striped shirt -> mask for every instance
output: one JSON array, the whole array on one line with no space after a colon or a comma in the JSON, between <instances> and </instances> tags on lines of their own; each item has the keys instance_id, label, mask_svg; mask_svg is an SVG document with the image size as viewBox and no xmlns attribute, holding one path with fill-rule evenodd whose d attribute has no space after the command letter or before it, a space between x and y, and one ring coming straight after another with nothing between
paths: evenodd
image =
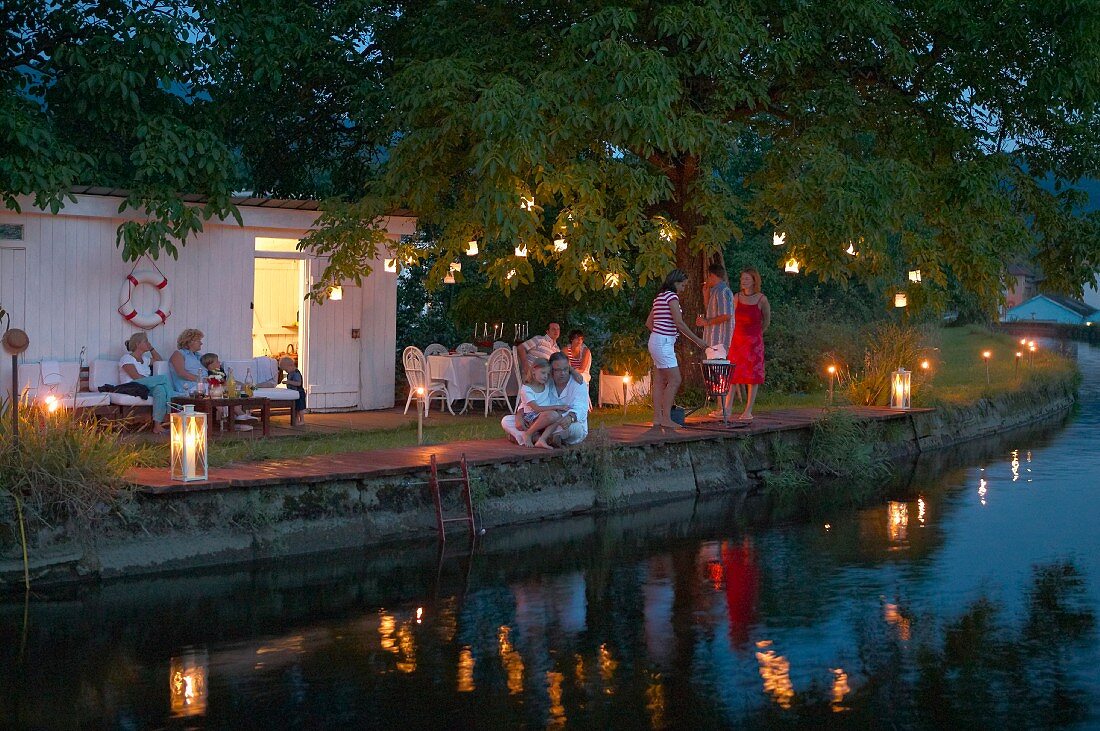
<instances>
[{"instance_id":1,"label":"striped shirt","mask_svg":"<svg viewBox=\"0 0 1100 731\"><path fill-rule=\"evenodd\" d=\"M673 291L661 291L655 298L652 306L653 324L652 333L675 337L679 336L679 331L671 316L670 304L674 301L679 305L678 295Z\"/></svg>"},{"instance_id":2,"label":"striped shirt","mask_svg":"<svg viewBox=\"0 0 1100 731\"><path fill-rule=\"evenodd\" d=\"M559 347L556 341L547 335L537 335L532 337L523 343L526 350L528 364L531 364L537 358L549 359L551 355L559 351Z\"/></svg>"},{"instance_id":3,"label":"striped shirt","mask_svg":"<svg viewBox=\"0 0 1100 731\"><path fill-rule=\"evenodd\" d=\"M724 281L720 281L717 285L710 290L706 310L706 319L713 319L723 315L729 316L724 323L704 327L704 339L707 346L721 345L728 349L732 340L734 325L734 319L733 292Z\"/></svg>"},{"instance_id":4,"label":"striped shirt","mask_svg":"<svg viewBox=\"0 0 1100 731\"><path fill-rule=\"evenodd\" d=\"M583 345L576 351L576 355L573 354L572 348L568 346L560 352L566 355L572 368L578 371L582 370L585 352L588 350L587 346Z\"/></svg>"}]
</instances>

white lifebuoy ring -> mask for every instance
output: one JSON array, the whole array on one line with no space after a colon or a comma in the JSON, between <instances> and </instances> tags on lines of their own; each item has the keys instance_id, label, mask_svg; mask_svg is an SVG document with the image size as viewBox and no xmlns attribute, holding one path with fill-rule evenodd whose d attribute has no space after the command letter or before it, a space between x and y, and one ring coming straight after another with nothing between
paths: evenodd
<instances>
[{"instance_id":1,"label":"white lifebuoy ring","mask_svg":"<svg viewBox=\"0 0 1100 731\"><path fill-rule=\"evenodd\" d=\"M152 269L142 269L129 274L120 289L118 313L126 320L141 329L152 329L164 323L171 314L171 296L167 278L157 271ZM158 307L151 313L140 313L130 302L134 288L142 284L147 284L153 286L159 294Z\"/></svg>"}]
</instances>

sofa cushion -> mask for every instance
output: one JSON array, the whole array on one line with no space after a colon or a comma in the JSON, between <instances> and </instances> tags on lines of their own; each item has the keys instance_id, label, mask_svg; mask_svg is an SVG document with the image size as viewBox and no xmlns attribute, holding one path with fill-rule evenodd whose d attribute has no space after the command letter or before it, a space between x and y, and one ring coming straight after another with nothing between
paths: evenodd
<instances>
[{"instance_id":1,"label":"sofa cushion","mask_svg":"<svg viewBox=\"0 0 1100 731\"><path fill-rule=\"evenodd\" d=\"M152 399L148 398L143 399L138 397L125 394L114 393L104 394L108 396L111 404L122 406L151 406L153 403Z\"/></svg>"}]
</instances>

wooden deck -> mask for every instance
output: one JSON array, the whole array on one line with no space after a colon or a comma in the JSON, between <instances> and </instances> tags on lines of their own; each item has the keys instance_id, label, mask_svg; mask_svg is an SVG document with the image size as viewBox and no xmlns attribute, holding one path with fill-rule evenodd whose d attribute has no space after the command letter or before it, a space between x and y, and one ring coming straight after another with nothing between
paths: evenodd
<instances>
[{"instance_id":1,"label":"wooden deck","mask_svg":"<svg viewBox=\"0 0 1100 731\"><path fill-rule=\"evenodd\" d=\"M562 452L521 447L513 443L502 434L500 439L461 441L443 444L321 455L309 457L246 463L211 469L208 480L185 483L171 480L166 468L141 468L130 471L129 481L148 495L179 495L228 489L259 487L290 482L305 483L338 480L352 480L401 474L426 469L431 454L435 454L441 467L456 464L464 453L470 465L513 463L551 459ZM704 417L691 417L684 428L675 433L654 432L648 424L636 424L613 427L608 430L613 443L620 445L646 445L698 441L716 438L804 429L823 416L822 408L800 408L765 412L758 415L751 424L739 426ZM904 418L908 412L878 407L843 407L861 419L884 421Z\"/></svg>"}]
</instances>

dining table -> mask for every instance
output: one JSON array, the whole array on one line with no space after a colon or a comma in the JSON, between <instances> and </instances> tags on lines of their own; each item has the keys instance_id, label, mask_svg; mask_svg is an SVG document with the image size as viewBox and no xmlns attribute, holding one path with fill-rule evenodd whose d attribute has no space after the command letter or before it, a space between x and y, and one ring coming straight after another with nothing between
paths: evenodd
<instances>
[{"instance_id":1,"label":"dining table","mask_svg":"<svg viewBox=\"0 0 1100 731\"><path fill-rule=\"evenodd\" d=\"M464 400L469 387L476 385L484 386L487 382L487 369L488 354L484 353L464 355L450 353L445 355L426 356L428 378L432 381L441 381L446 384L449 402L453 405L455 401ZM518 386L514 374L510 377L505 391L511 396L517 394Z\"/></svg>"}]
</instances>

